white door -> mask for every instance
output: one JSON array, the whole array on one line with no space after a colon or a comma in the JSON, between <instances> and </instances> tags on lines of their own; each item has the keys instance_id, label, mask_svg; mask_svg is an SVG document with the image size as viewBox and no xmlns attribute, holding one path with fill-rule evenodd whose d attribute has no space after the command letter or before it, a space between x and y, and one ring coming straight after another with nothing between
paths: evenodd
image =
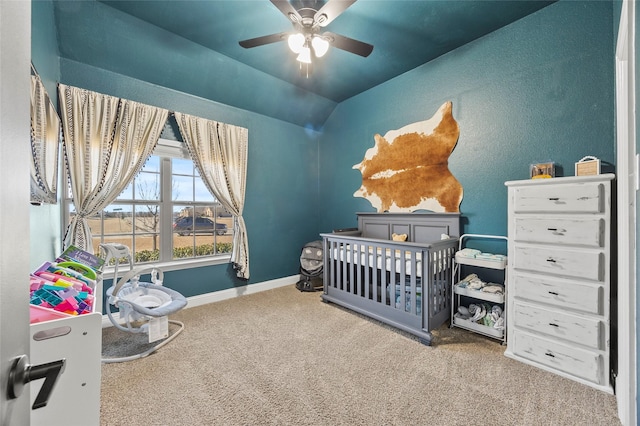
<instances>
[{"instance_id":1,"label":"white door","mask_svg":"<svg viewBox=\"0 0 640 426\"><path fill-rule=\"evenodd\" d=\"M635 1L623 0L616 49L616 92L617 146L618 214L618 350L618 374L616 380L616 393L618 401L618 414L623 425L635 425L637 420L637 395L636 306L637 257L636 239L637 231L636 213L637 209L636 194L638 186L635 119L636 114L635 87Z\"/></svg>"},{"instance_id":2,"label":"white door","mask_svg":"<svg viewBox=\"0 0 640 426\"><path fill-rule=\"evenodd\" d=\"M28 277L29 271L29 195L30 145L29 141L30 123L29 96L30 91L31 7L29 1L0 1L0 361L0 425L28 425L30 416L30 395L29 386L14 388L15 393L21 393L19 397L10 399L8 384L12 361L22 355L29 355Z\"/></svg>"}]
</instances>

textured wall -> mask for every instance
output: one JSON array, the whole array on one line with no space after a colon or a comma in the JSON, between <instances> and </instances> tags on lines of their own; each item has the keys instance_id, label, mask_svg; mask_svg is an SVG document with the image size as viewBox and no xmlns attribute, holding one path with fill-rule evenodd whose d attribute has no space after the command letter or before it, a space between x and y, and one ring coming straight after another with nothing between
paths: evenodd
<instances>
[{"instance_id":1,"label":"textured wall","mask_svg":"<svg viewBox=\"0 0 640 426\"><path fill-rule=\"evenodd\" d=\"M507 202L504 181L528 178L529 163L553 160L559 165L558 175L573 175L574 163L586 155L595 155L605 162L614 163L614 52L612 4L608 2L559 2L340 104L326 123L320 145L320 197L324 212L319 225L321 231L356 225L356 211L374 211L366 200L353 198L352 194L361 185L361 175L351 166L361 160L366 150L374 145L373 135L430 117L446 101L453 101L453 115L460 127L460 139L449 160L449 169L464 187L464 197L460 207L465 232L506 235Z\"/></svg>"},{"instance_id":2,"label":"textured wall","mask_svg":"<svg viewBox=\"0 0 640 426\"><path fill-rule=\"evenodd\" d=\"M317 164L309 159L317 159L317 134L309 132L302 127L192 96L118 74L61 58L61 82L67 84L203 117L249 128L249 149L247 179L247 189L244 215L249 235L251 284L298 273L300 251L304 243L317 237L315 232L317 220ZM247 284L237 279L230 265L220 265L173 272L166 274L165 285L179 289L187 297Z\"/></svg>"},{"instance_id":3,"label":"textured wall","mask_svg":"<svg viewBox=\"0 0 640 426\"><path fill-rule=\"evenodd\" d=\"M249 66L183 38L171 36L167 31L126 14L98 1L57 1L55 5L58 40L82 39L86 42L80 45L60 43L60 56L69 60L78 61L100 68L182 92L209 99L228 105L266 115L301 125L322 123L335 106L335 102L292 85L265 73L259 72ZM289 102L281 102L284 97Z\"/></svg>"},{"instance_id":4,"label":"textured wall","mask_svg":"<svg viewBox=\"0 0 640 426\"><path fill-rule=\"evenodd\" d=\"M60 79L65 83L242 126L249 128L250 144L246 218L249 228L252 283L297 273L300 245L317 237L317 232L355 225L355 211L373 211L367 200L354 198L353 193L361 184L361 174L352 168L374 144L373 135L429 118L447 100L453 101L453 114L460 127L460 139L449 161L449 168L463 186L465 193L461 207L466 232L506 234L506 189L503 181L527 178L529 163L554 159L561 167L559 174L573 174L573 163L585 155L595 155L608 162L614 163L614 89L612 7L610 2L559 2L438 59L340 104L327 122L318 146L318 135L301 127L107 71L64 59L60 61ZM209 267L179 273L188 296L238 285L228 267ZM48 55L34 48L34 62Z\"/></svg>"},{"instance_id":5,"label":"textured wall","mask_svg":"<svg viewBox=\"0 0 640 426\"><path fill-rule=\"evenodd\" d=\"M31 53L32 61L53 103L57 108L57 83L60 78L60 72L59 57L57 48L53 6L51 1L34 1L31 6L32 11L31 18ZM31 236L30 241L30 269L34 270L45 261L51 260L60 253L61 245L61 214L59 205L48 205L30 207Z\"/></svg>"},{"instance_id":6,"label":"textured wall","mask_svg":"<svg viewBox=\"0 0 640 426\"><path fill-rule=\"evenodd\" d=\"M56 85L59 82L170 109L249 128L249 154L244 218L249 232L251 283L266 281L298 273L300 250L305 243L317 238L316 226L318 214L317 133L296 125L191 95L173 90L151 83L60 57L56 40L55 9L50 1L32 2L33 11L32 28L33 37L32 58L53 98L57 100ZM165 284L177 288L187 297L247 284L235 277L235 273L228 264L167 273ZM52 259L61 251L60 206L32 207L31 257L33 266ZM168 67L174 58L165 58ZM100 32L92 28L88 33L95 34ZM260 95L268 98L268 91ZM324 108L323 102L319 102L318 107ZM73 7L79 5L59 5Z\"/></svg>"}]
</instances>

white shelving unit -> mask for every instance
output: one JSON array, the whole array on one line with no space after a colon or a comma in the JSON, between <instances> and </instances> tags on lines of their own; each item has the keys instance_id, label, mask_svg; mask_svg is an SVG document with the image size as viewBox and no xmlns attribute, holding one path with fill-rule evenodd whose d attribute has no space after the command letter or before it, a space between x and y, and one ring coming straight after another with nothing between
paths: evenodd
<instances>
[{"instance_id":1,"label":"white shelving unit","mask_svg":"<svg viewBox=\"0 0 640 426\"><path fill-rule=\"evenodd\" d=\"M100 421L101 356L102 350L102 280L99 278L94 289L95 300L93 306L93 312L76 316L49 311L42 321L30 324L30 361L34 366L63 359L67 362L56 383L46 406L31 411L30 426L65 426L75 424L90 426L98 426ZM44 382L40 380L30 383L31 400L30 404L33 404Z\"/></svg>"},{"instance_id":2,"label":"white shelving unit","mask_svg":"<svg viewBox=\"0 0 640 426\"><path fill-rule=\"evenodd\" d=\"M507 277L507 257L497 260L492 260L480 258L474 258L462 256L456 253L455 260L455 282L452 289L451 318L451 327L457 327L465 329L497 339L506 343L506 323ZM461 297L476 299L477 303L487 302L493 305L499 304L503 310L502 316L505 320L505 327L499 329L487 326L461 317L458 313L458 308L461 304ZM482 270L503 271L503 281L495 283L505 285L503 294L483 292L479 289L473 289L459 285L463 278L461 274L463 264L466 270L477 274L481 280L486 272ZM459 250L466 248L473 248L468 246L469 240L473 239L498 240L508 241L507 237L502 236L475 234L465 234L460 237L459 244Z\"/></svg>"}]
</instances>

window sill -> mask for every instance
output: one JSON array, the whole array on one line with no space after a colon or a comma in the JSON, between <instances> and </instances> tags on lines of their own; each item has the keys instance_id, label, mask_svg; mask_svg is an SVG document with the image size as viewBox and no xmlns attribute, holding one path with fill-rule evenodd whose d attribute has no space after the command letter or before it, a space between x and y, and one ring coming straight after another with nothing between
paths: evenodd
<instances>
[{"instance_id":1,"label":"window sill","mask_svg":"<svg viewBox=\"0 0 640 426\"><path fill-rule=\"evenodd\" d=\"M155 267L165 272L195 268L230 263L231 255L227 255L204 258L197 258L186 260L179 260L164 262L151 262L139 264L134 267L138 268L147 268ZM102 276L103 279L113 279L114 271L114 267L105 267ZM129 264L123 264L119 266L118 273L120 277L129 270Z\"/></svg>"}]
</instances>

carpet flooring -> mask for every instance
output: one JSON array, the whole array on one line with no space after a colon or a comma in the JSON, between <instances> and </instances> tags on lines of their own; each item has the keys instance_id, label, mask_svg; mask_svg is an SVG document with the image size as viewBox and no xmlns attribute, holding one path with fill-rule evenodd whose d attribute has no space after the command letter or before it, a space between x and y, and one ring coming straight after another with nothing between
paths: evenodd
<instances>
[{"instance_id":1,"label":"carpet flooring","mask_svg":"<svg viewBox=\"0 0 640 426\"><path fill-rule=\"evenodd\" d=\"M619 425L615 397L503 356L505 348L500 342L457 328L442 327L436 331L434 344L428 348L406 334L332 304L322 303L319 292L302 294L293 285L229 300L182 310L170 318L185 323L185 330L172 341L150 356L129 362L102 365L101 426L198 425L373 425ZM111 327L103 330L103 357L128 355L147 349L146 335L132 335Z\"/></svg>"}]
</instances>

